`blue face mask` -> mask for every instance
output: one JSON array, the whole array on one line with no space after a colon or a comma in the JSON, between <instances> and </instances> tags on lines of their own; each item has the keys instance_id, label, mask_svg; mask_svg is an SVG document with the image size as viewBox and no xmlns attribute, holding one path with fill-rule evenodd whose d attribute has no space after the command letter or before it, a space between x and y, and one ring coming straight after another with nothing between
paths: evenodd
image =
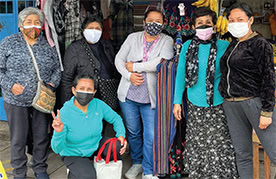
<instances>
[{"instance_id":1,"label":"blue face mask","mask_svg":"<svg viewBox=\"0 0 276 179\"><path fill-rule=\"evenodd\" d=\"M91 102L93 100L94 96L95 93L91 92L83 91L76 91L76 95L75 97L77 101L80 105L85 106Z\"/></svg>"},{"instance_id":2,"label":"blue face mask","mask_svg":"<svg viewBox=\"0 0 276 179\"><path fill-rule=\"evenodd\" d=\"M162 24L153 22L148 22L147 24L146 22L144 29L145 27L145 30L148 34L152 36L156 36L160 34L162 30Z\"/></svg>"}]
</instances>

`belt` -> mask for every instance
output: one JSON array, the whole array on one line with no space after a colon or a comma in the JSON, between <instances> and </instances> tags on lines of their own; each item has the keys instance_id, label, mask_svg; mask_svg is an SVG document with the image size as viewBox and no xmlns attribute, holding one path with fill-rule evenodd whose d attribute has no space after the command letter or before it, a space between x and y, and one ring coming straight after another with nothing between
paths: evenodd
<instances>
[{"instance_id":1,"label":"belt","mask_svg":"<svg viewBox=\"0 0 276 179\"><path fill-rule=\"evenodd\" d=\"M227 98L224 100L229 101L244 101L252 98L254 97L230 97L232 98Z\"/></svg>"}]
</instances>

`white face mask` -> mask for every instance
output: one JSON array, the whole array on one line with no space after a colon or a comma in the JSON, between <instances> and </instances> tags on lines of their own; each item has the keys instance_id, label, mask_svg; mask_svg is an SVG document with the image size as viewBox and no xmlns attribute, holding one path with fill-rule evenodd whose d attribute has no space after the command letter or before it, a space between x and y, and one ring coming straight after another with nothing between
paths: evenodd
<instances>
[{"instance_id":1,"label":"white face mask","mask_svg":"<svg viewBox=\"0 0 276 179\"><path fill-rule=\"evenodd\" d=\"M245 36L249 31L249 26L248 28L249 22L236 22L234 23L229 23L228 26L228 30L233 36L237 38L241 38Z\"/></svg>"},{"instance_id":2,"label":"white face mask","mask_svg":"<svg viewBox=\"0 0 276 179\"><path fill-rule=\"evenodd\" d=\"M91 43L93 44L97 43L100 39L102 34L102 31L94 29L85 29L83 33L86 40Z\"/></svg>"}]
</instances>

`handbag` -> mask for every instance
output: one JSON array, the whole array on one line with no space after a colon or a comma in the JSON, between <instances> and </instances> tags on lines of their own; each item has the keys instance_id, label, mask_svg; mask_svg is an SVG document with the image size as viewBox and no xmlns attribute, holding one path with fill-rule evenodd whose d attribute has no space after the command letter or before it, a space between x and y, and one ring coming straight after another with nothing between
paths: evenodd
<instances>
[{"instance_id":1,"label":"handbag","mask_svg":"<svg viewBox=\"0 0 276 179\"><path fill-rule=\"evenodd\" d=\"M117 96L117 92L120 80L118 79L105 79L101 78L99 73L99 69L97 69L94 60L98 60L93 54L87 43L84 39L83 41L83 45L85 49L87 55L89 59L90 63L95 70L94 71L97 79L98 85L98 90L100 95L100 99L106 103L108 105L114 110L117 111L119 108L119 101Z\"/></svg>"},{"instance_id":2,"label":"handbag","mask_svg":"<svg viewBox=\"0 0 276 179\"><path fill-rule=\"evenodd\" d=\"M122 160L117 160L116 145L117 138L111 138L106 141L100 149L97 155L97 156L94 157L94 167L96 171L97 179L121 179L122 173ZM105 146L110 142L106 158L106 160L102 159L101 157L102 151L103 153ZM111 148L113 151L113 156L114 160L112 161L110 161L111 152Z\"/></svg>"},{"instance_id":3,"label":"handbag","mask_svg":"<svg viewBox=\"0 0 276 179\"><path fill-rule=\"evenodd\" d=\"M27 41L26 41L28 48L30 52L35 69L37 74L38 80L37 89L36 94L32 102L32 106L37 110L44 113L50 113L53 111L56 101L56 95L51 86L43 82L40 76L40 75L37 63L32 50L30 46Z\"/></svg>"}]
</instances>

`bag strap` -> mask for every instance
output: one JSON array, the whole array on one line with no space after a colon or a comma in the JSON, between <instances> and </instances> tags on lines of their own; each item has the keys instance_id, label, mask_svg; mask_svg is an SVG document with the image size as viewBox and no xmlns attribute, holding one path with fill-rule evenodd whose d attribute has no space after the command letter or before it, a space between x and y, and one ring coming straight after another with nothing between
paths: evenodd
<instances>
[{"instance_id":1,"label":"bag strap","mask_svg":"<svg viewBox=\"0 0 276 179\"><path fill-rule=\"evenodd\" d=\"M36 71L37 75L39 81L42 81L40 75L38 66L35 58L32 50L30 46L26 40L25 40L27 44L27 46L29 50L30 54L32 58L33 63Z\"/></svg>"},{"instance_id":2,"label":"bag strap","mask_svg":"<svg viewBox=\"0 0 276 179\"><path fill-rule=\"evenodd\" d=\"M102 159L101 156L102 152L104 151L105 147L112 139L109 139L106 141L105 142L101 147L98 153L96 159L96 163L97 161Z\"/></svg>"},{"instance_id":3,"label":"bag strap","mask_svg":"<svg viewBox=\"0 0 276 179\"><path fill-rule=\"evenodd\" d=\"M108 164L110 160L111 153L111 149L113 149L113 154L114 162L117 162L117 156L116 147L116 143L118 139L116 138L113 138L109 139L106 141L105 142L101 147L98 153L96 159L96 163L97 161L102 159L101 156L101 155L105 148L108 143L109 143L109 145L108 149L105 163Z\"/></svg>"},{"instance_id":4,"label":"bag strap","mask_svg":"<svg viewBox=\"0 0 276 179\"><path fill-rule=\"evenodd\" d=\"M113 145L114 141L115 140L111 140L109 145L107 154L105 162L107 165L109 163L111 154L111 149Z\"/></svg>"},{"instance_id":5,"label":"bag strap","mask_svg":"<svg viewBox=\"0 0 276 179\"><path fill-rule=\"evenodd\" d=\"M114 140L113 141L113 156L114 162L117 162L117 154L116 147L116 143L118 139Z\"/></svg>"},{"instance_id":6,"label":"bag strap","mask_svg":"<svg viewBox=\"0 0 276 179\"><path fill-rule=\"evenodd\" d=\"M90 63L95 70L94 71L96 75L97 79L100 79L99 70L100 69L96 68L96 65L94 61L98 61L98 59L93 55L92 51L89 46L85 39L83 39L82 42L83 46L85 49L86 55L88 56Z\"/></svg>"}]
</instances>

